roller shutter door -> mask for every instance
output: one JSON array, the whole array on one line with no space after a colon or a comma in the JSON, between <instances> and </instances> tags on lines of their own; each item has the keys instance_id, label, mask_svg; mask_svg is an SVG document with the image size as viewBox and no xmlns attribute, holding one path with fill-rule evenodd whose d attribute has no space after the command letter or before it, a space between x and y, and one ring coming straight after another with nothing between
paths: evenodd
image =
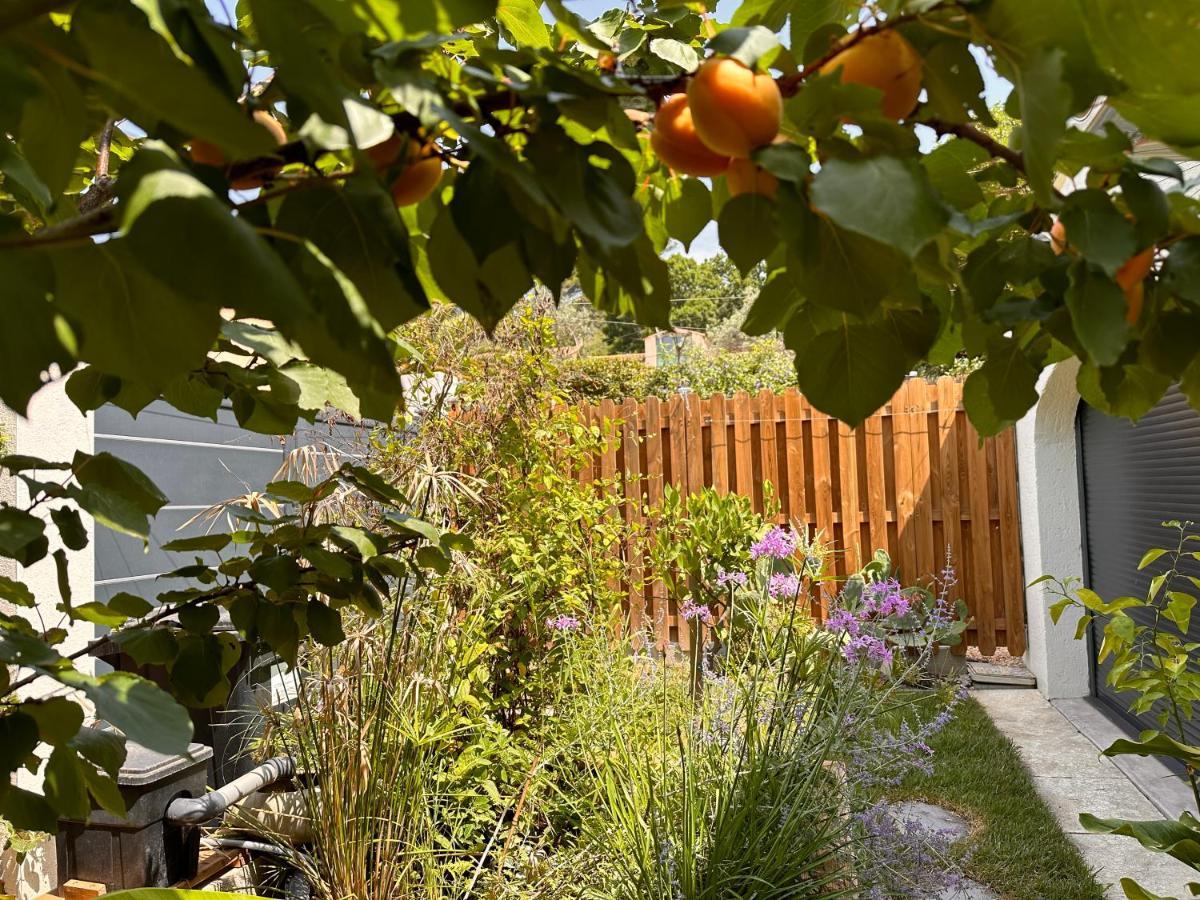
<instances>
[{"instance_id":1,"label":"roller shutter door","mask_svg":"<svg viewBox=\"0 0 1200 900\"><path fill-rule=\"evenodd\" d=\"M1150 578L1167 568L1163 560L1140 572L1136 568L1146 548L1173 545L1172 532L1160 526L1163 521L1177 519L1200 523L1200 417L1177 388L1172 387L1157 407L1135 425L1123 419L1112 418L1081 403L1079 425L1086 561L1085 581L1107 601L1120 596L1145 596ZM1095 658L1103 623L1099 620L1092 625L1093 692L1141 728L1157 728L1152 716L1132 717L1126 712L1126 702L1104 683L1108 664L1098 665ZM1191 622L1190 640L1200 641L1200 607ZM1193 720L1190 729L1192 742L1200 742L1200 720ZM1189 561L1188 574L1200 575L1200 564ZM1196 593L1186 582L1178 589Z\"/></svg>"}]
</instances>

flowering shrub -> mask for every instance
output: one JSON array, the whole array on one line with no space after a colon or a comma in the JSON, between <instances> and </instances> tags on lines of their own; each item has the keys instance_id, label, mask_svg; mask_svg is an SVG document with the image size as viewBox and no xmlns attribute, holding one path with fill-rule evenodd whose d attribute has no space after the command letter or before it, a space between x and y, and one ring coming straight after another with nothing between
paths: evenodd
<instances>
[{"instance_id":1,"label":"flowering shrub","mask_svg":"<svg viewBox=\"0 0 1200 900\"><path fill-rule=\"evenodd\" d=\"M891 573L890 558L881 549L864 570L848 579L824 626L842 641L842 653L849 662L868 662L882 668L892 667L897 650L924 662L937 647L957 645L968 624L966 604L960 599L951 602L951 593L956 583L956 576L949 560L936 580L937 595L922 587L904 588Z\"/></svg>"}]
</instances>

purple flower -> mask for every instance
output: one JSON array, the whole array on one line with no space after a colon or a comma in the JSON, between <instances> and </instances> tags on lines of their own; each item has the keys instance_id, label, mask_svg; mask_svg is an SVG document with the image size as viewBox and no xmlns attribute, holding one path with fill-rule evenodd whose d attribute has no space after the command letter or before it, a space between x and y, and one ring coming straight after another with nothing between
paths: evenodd
<instances>
[{"instance_id":1,"label":"purple flower","mask_svg":"<svg viewBox=\"0 0 1200 900\"><path fill-rule=\"evenodd\" d=\"M561 614L560 616L547 618L545 622L546 627L552 630L564 632L574 631L580 628L582 624L579 619L571 615Z\"/></svg>"},{"instance_id":2,"label":"purple flower","mask_svg":"<svg viewBox=\"0 0 1200 900\"><path fill-rule=\"evenodd\" d=\"M690 599L686 599L681 608L681 614L685 620L690 621L697 618L706 625L712 626L716 620L707 605L696 604Z\"/></svg>"},{"instance_id":3,"label":"purple flower","mask_svg":"<svg viewBox=\"0 0 1200 900\"><path fill-rule=\"evenodd\" d=\"M881 665L890 665L892 661L892 651L880 638L867 634L858 634L850 639L843 649L843 653L848 661L853 662L869 661Z\"/></svg>"},{"instance_id":4,"label":"purple flower","mask_svg":"<svg viewBox=\"0 0 1200 900\"><path fill-rule=\"evenodd\" d=\"M768 595L775 599L794 597L800 592L800 580L795 574L778 572L771 575L768 585Z\"/></svg>"},{"instance_id":5,"label":"purple flower","mask_svg":"<svg viewBox=\"0 0 1200 900\"><path fill-rule=\"evenodd\" d=\"M718 566L718 573L716 583L718 587L723 587L733 585L741 587L746 585L749 576L744 572L728 572Z\"/></svg>"},{"instance_id":6,"label":"purple flower","mask_svg":"<svg viewBox=\"0 0 1200 900\"><path fill-rule=\"evenodd\" d=\"M851 636L855 636L859 634L861 626L857 617L847 609L837 608L827 617L825 629L837 633L845 633Z\"/></svg>"},{"instance_id":7,"label":"purple flower","mask_svg":"<svg viewBox=\"0 0 1200 900\"><path fill-rule=\"evenodd\" d=\"M751 558L755 560L764 557L769 557L779 559L787 559L793 555L797 546L797 538L791 531L779 526L774 526L758 541L752 545L750 552Z\"/></svg>"},{"instance_id":8,"label":"purple flower","mask_svg":"<svg viewBox=\"0 0 1200 900\"><path fill-rule=\"evenodd\" d=\"M863 587L863 610L865 614L877 615L881 617L900 616L907 615L911 608L909 600L902 594L900 584L895 578L880 582L870 582Z\"/></svg>"}]
</instances>

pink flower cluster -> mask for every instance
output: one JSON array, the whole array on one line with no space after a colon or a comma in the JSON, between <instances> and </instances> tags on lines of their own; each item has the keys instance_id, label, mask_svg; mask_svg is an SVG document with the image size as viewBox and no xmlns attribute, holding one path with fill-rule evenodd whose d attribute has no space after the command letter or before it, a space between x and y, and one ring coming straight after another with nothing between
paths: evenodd
<instances>
[{"instance_id":1,"label":"pink flower cluster","mask_svg":"<svg viewBox=\"0 0 1200 900\"><path fill-rule=\"evenodd\" d=\"M883 640L870 634L860 633L850 638L843 649L843 653L846 659L851 662L869 661L882 666L890 665L893 660L893 653Z\"/></svg>"},{"instance_id":2,"label":"pink flower cluster","mask_svg":"<svg viewBox=\"0 0 1200 900\"><path fill-rule=\"evenodd\" d=\"M728 572L718 566L718 573L716 583L718 587L735 586L741 587L745 586L748 580L748 575L744 572Z\"/></svg>"},{"instance_id":3,"label":"pink flower cluster","mask_svg":"<svg viewBox=\"0 0 1200 900\"><path fill-rule=\"evenodd\" d=\"M863 603L862 612L864 616L874 616L883 617L907 615L912 607L908 598L904 596L898 580L891 578L884 581L867 583L863 589Z\"/></svg>"},{"instance_id":4,"label":"pink flower cluster","mask_svg":"<svg viewBox=\"0 0 1200 900\"><path fill-rule=\"evenodd\" d=\"M770 557L778 559L788 559L794 554L798 543L797 537L789 530L779 526L775 526L770 529L760 540L753 544L750 550L751 559L756 560L763 557Z\"/></svg>"},{"instance_id":5,"label":"pink flower cluster","mask_svg":"<svg viewBox=\"0 0 1200 900\"><path fill-rule=\"evenodd\" d=\"M582 624L579 619L570 615L562 614L555 617L550 617L545 620L546 627L552 630L566 632L578 630Z\"/></svg>"},{"instance_id":6,"label":"pink flower cluster","mask_svg":"<svg viewBox=\"0 0 1200 900\"><path fill-rule=\"evenodd\" d=\"M697 618L706 625L711 626L715 623L715 618L707 605L696 604L690 599L686 599L681 608L681 614L685 620L690 621Z\"/></svg>"},{"instance_id":7,"label":"pink flower cluster","mask_svg":"<svg viewBox=\"0 0 1200 900\"><path fill-rule=\"evenodd\" d=\"M768 594L773 598L793 598L798 595L800 588L800 579L793 573L777 572L772 574L768 583Z\"/></svg>"}]
</instances>

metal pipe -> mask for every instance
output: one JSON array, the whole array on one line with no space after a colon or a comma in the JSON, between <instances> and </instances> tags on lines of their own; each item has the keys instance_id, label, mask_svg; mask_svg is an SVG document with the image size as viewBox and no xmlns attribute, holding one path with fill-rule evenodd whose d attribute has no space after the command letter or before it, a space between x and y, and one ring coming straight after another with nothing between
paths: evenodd
<instances>
[{"instance_id":1,"label":"metal pipe","mask_svg":"<svg viewBox=\"0 0 1200 900\"><path fill-rule=\"evenodd\" d=\"M291 757L281 756L269 760L218 789L198 798L181 797L174 800L167 807L166 818L174 823L185 824L199 824L210 820L222 814L228 807L261 789L283 779L292 777L296 772L295 762Z\"/></svg>"}]
</instances>

